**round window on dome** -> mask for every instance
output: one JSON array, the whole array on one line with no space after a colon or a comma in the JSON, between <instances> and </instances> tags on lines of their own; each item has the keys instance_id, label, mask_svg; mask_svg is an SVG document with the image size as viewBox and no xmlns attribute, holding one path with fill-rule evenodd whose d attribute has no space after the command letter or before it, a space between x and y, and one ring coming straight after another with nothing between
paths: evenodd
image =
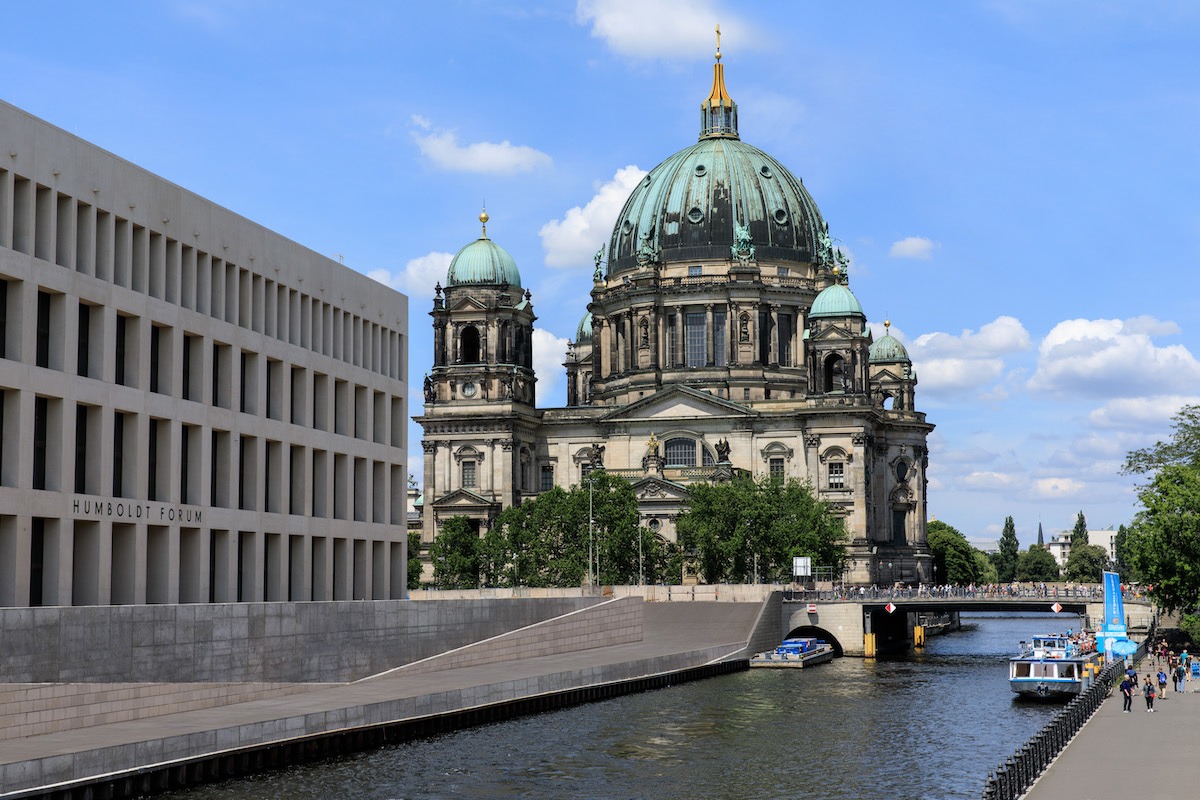
<instances>
[{"instance_id":1,"label":"round window on dome","mask_svg":"<svg viewBox=\"0 0 1200 800\"><path fill-rule=\"evenodd\" d=\"M704 213L697 207L693 207L688 211L687 217L691 223L696 224L704 220Z\"/></svg>"},{"instance_id":2,"label":"round window on dome","mask_svg":"<svg viewBox=\"0 0 1200 800\"><path fill-rule=\"evenodd\" d=\"M770 178L774 176L769 166L765 165L761 166L759 171L762 176L766 178Z\"/></svg>"},{"instance_id":3,"label":"round window on dome","mask_svg":"<svg viewBox=\"0 0 1200 800\"><path fill-rule=\"evenodd\" d=\"M703 176L707 173L707 169L705 165L701 164L697 164L694 169L695 176Z\"/></svg>"},{"instance_id":4,"label":"round window on dome","mask_svg":"<svg viewBox=\"0 0 1200 800\"><path fill-rule=\"evenodd\" d=\"M786 225L788 222L788 216L786 212L782 209L777 209L774 214L774 219L777 224L782 225Z\"/></svg>"}]
</instances>

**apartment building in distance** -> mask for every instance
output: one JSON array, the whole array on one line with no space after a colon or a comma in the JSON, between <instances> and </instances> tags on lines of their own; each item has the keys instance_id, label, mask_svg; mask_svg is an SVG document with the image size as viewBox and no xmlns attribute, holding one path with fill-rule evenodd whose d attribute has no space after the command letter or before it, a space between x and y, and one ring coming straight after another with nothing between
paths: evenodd
<instances>
[{"instance_id":1,"label":"apartment building in distance","mask_svg":"<svg viewBox=\"0 0 1200 800\"><path fill-rule=\"evenodd\" d=\"M8 104L0 103L0 606L280 601L402 598L406 594L407 297Z\"/></svg>"}]
</instances>

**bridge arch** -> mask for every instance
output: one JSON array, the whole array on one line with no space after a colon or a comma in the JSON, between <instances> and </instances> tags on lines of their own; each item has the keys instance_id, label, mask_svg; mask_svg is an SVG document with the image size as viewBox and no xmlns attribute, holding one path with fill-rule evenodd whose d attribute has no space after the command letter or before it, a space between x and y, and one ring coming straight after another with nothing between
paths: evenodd
<instances>
[{"instance_id":1,"label":"bridge arch","mask_svg":"<svg viewBox=\"0 0 1200 800\"><path fill-rule=\"evenodd\" d=\"M785 638L796 638L811 637L821 639L832 645L834 649L835 657L841 658L844 654L842 645L832 633L825 629L814 625L802 625L791 630Z\"/></svg>"}]
</instances>

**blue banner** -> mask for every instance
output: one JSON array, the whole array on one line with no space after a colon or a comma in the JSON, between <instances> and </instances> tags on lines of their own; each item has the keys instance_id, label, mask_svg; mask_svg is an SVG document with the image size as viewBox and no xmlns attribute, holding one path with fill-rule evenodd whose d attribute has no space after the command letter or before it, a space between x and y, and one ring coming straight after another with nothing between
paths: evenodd
<instances>
[{"instance_id":1,"label":"blue banner","mask_svg":"<svg viewBox=\"0 0 1200 800\"><path fill-rule=\"evenodd\" d=\"M1124 636L1126 632L1125 617L1119 577L1118 573L1105 571L1103 574L1104 582L1105 610L1105 619L1102 628L1107 634Z\"/></svg>"}]
</instances>

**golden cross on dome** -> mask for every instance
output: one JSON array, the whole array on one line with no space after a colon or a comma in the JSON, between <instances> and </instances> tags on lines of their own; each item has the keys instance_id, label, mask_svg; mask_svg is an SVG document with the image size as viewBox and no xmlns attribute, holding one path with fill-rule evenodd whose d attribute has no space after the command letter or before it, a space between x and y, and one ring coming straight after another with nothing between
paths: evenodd
<instances>
[{"instance_id":1,"label":"golden cross on dome","mask_svg":"<svg viewBox=\"0 0 1200 800\"><path fill-rule=\"evenodd\" d=\"M716 50L715 57L718 62L721 58L720 45L720 27L718 23L715 28L716 36Z\"/></svg>"}]
</instances>

